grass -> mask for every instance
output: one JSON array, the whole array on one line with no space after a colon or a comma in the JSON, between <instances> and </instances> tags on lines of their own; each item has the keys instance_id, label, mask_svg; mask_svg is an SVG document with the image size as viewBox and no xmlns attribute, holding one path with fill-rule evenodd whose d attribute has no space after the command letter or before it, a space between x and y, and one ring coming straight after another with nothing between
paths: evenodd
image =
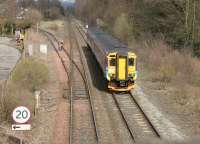
<instances>
[{"instance_id":1,"label":"grass","mask_svg":"<svg viewBox=\"0 0 200 144\"><path fill-rule=\"evenodd\" d=\"M11 116L11 114L14 108L20 105L27 106L33 113L34 107L34 91L44 89L49 79L49 74L48 67L44 64L40 62L35 59L30 58L22 61L18 64L12 75L12 78L7 85L7 87L5 93L4 102L4 106L2 109L2 105L0 105L1 119L12 121Z\"/></svg>"},{"instance_id":2,"label":"grass","mask_svg":"<svg viewBox=\"0 0 200 144\"><path fill-rule=\"evenodd\" d=\"M13 75L12 78L13 82L17 85L19 85L23 88L27 89L32 92L34 92L34 91L42 88L48 81L48 77L49 73L48 68L45 64L41 63L34 59L28 59L24 60L19 64L15 70Z\"/></svg>"},{"instance_id":3,"label":"grass","mask_svg":"<svg viewBox=\"0 0 200 144\"><path fill-rule=\"evenodd\" d=\"M4 109L4 118L8 121L12 121L11 115L14 108L16 108L18 106L22 105L28 107L33 114L34 106L34 97L33 93L32 93L26 89L22 89L19 85L17 85L14 83L10 83L7 88L5 100Z\"/></svg>"},{"instance_id":4,"label":"grass","mask_svg":"<svg viewBox=\"0 0 200 144\"><path fill-rule=\"evenodd\" d=\"M51 21L43 21L40 23L40 27L45 29L58 30L59 27L63 27L63 21L59 20L54 20L53 22Z\"/></svg>"},{"instance_id":5,"label":"grass","mask_svg":"<svg viewBox=\"0 0 200 144\"><path fill-rule=\"evenodd\" d=\"M154 82L160 83L159 89L165 89L168 87L173 87L175 90L174 94L175 102L180 105L184 106L188 105L194 108L194 111L200 112L200 104L199 106L200 98L200 59L193 57L191 53L187 51L182 52L175 50L171 48L161 40L155 39L157 40L146 40L140 43L131 43L133 44L129 47L133 47L137 54L139 59L138 62L142 63L143 67L148 73L148 79ZM142 68L138 71L144 71Z\"/></svg>"}]
</instances>

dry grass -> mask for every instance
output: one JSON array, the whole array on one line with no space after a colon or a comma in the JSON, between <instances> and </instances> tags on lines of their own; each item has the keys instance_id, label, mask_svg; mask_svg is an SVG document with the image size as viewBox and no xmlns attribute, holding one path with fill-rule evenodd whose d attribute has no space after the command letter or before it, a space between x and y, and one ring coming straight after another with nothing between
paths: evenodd
<instances>
[{"instance_id":1,"label":"dry grass","mask_svg":"<svg viewBox=\"0 0 200 144\"><path fill-rule=\"evenodd\" d=\"M56 21L43 21L40 23L40 27L44 29L58 30L58 28L63 27L63 21L59 20L54 20Z\"/></svg>"},{"instance_id":2,"label":"dry grass","mask_svg":"<svg viewBox=\"0 0 200 144\"><path fill-rule=\"evenodd\" d=\"M26 89L22 89L19 85L17 85L14 83L10 83L7 88L5 100L4 107L4 119L6 119L8 121L12 121L11 116L13 109L20 105L22 105L28 107L33 114L34 106L34 97L32 93Z\"/></svg>"},{"instance_id":3,"label":"dry grass","mask_svg":"<svg viewBox=\"0 0 200 144\"><path fill-rule=\"evenodd\" d=\"M183 106L188 105L194 108L194 111L196 111L200 112L200 104L199 106L200 100L200 60L196 58L193 57L190 52L180 52L172 49L166 44L161 40L148 40L136 45L134 43L134 46L139 58L139 62L141 62L145 71L148 71L149 74L148 79L149 79L153 82L161 83L159 87L162 89L165 89L167 85L168 87L172 86L175 90L174 94L176 103ZM142 68L140 72L144 71Z\"/></svg>"},{"instance_id":4,"label":"dry grass","mask_svg":"<svg viewBox=\"0 0 200 144\"><path fill-rule=\"evenodd\" d=\"M11 114L14 108L20 105L27 106L33 113L34 105L34 91L37 90L44 88L48 81L49 75L48 69L46 65L33 59L26 59L19 63L14 71L12 75L12 79L7 83L4 99L3 109L1 104L0 106L0 120L3 120L12 121L11 116Z\"/></svg>"},{"instance_id":5,"label":"dry grass","mask_svg":"<svg viewBox=\"0 0 200 144\"><path fill-rule=\"evenodd\" d=\"M152 76L152 81L159 81L168 83L172 81L176 81L179 79L184 79L186 82L200 86L200 60L196 58L195 58L189 53L182 53L178 51L174 50L173 50L166 45L163 41L159 40L153 40L149 41L145 41L141 44L136 46L138 47L137 52L139 57L139 61L143 63L147 69L148 68L151 71L153 71L154 75L150 75Z\"/></svg>"},{"instance_id":6,"label":"dry grass","mask_svg":"<svg viewBox=\"0 0 200 144\"><path fill-rule=\"evenodd\" d=\"M30 92L34 92L36 90L42 89L44 86L48 81L49 77L49 72L48 67L44 64L36 60L31 58L32 59L28 59L24 60L20 63L18 65L14 72L12 77L12 81L17 85L20 85L21 87L26 89L30 91Z\"/></svg>"},{"instance_id":7,"label":"dry grass","mask_svg":"<svg viewBox=\"0 0 200 144\"><path fill-rule=\"evenodd\" d=\"M56 24L53 24L51 25L47 28L53 31L57 31L59 28L60 27Z\"/></svg>"}]
</instances>

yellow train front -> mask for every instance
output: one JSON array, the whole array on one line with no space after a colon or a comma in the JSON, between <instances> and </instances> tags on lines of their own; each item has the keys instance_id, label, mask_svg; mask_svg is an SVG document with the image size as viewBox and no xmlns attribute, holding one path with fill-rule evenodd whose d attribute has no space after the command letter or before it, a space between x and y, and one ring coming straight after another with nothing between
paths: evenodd
<instances>
[{"instance_id":1,"label":"yellow train front","mask_svg":"<svg viewBox=\"0 0 200 144\"><path fill-rule=\"evenodd\" d=\"M129 91L134 88L135 84L135 81L137 77L137 71L136 67L137 57L135 53L125 45L116 39L102 31L102 30L96 27L92 27L87 29L87 41L99 64L101 68L104 73L104 75L108 82L108 89L112 90L113 91Z\"/></svg>"},{"instance_id":2,"label":"yellow train front","mask_svg":"<svg viewBox=\"0 0 200 144\"><path fill-rule=\"evenodd\" d=\"M110 53L107 58L108 58L108 66L106 72L106 78L108 81L108 87L110 90L119 91L129 91L134 88L135 84L135 81L137 77L136 62L136 57L135 53L131 52L126 52L124 53L118 52L114 53Z\"/></svg>"}]
</instances>

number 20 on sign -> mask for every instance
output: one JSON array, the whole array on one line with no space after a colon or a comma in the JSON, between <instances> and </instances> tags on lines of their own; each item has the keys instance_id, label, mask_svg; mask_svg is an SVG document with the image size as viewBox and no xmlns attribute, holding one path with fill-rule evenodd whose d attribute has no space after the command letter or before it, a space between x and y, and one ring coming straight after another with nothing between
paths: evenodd
<instances>
[{"instance_id":1,"label":"number 20 on sign","mask_svg":"<svg viewBox=\"0 0 200 144\"><path fill-rule=\"evenodd\" d=\"M12 115L13 119L16 123L23 124L27 122L30 118L30 114L31 116L29 109L28 108L23 106L18 106L20 107L15 108L13 111Z\"/></svg>"}]
</instances>

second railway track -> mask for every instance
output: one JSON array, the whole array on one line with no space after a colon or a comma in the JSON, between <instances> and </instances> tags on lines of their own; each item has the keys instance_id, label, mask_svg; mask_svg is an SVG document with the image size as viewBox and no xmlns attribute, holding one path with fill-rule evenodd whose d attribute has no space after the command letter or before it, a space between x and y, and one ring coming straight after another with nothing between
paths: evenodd
<instances>
[{"instance_id":1,"label":"second railway track","mask_svg":"<svg viewBox=\"0 0 200 144\"><path fill-rule=\"evenodd\" d=\"M53 34L49 32L44 30L40 30L40 32L44 33L47 37L51 44L54 48L59 57L68 76L69 83L67 84L69 85L67 89L69 94L68 98L70 103L70 109L69 107L70 112L69 121L70 121L69 134L69 144L83 143L87 144L91 144L98 143L98 137L96 123L95 114L91 98L90 88L88 82L82 59L82 56L78 47L75 35L74 34L69 21L67 28L69 33L70 43L70 54L65 48L61 51L58 50L58 42L57 38Z\"/></svg>"},{"instance_id":2,"label":"second railway track","mask_svg":"<svg viewBox=\"0 0 200 144\"><path fill-rule=\"evenodd\" d=\"M90 87L87 79L87 75L85 69L83 61L83 56L79 47L78 48L78 43L73 30L70 20L69 19L68 25L68 29L70 41L71 48L70 52L71 58L74 62L75 63L77 68L72 72L71 79L72 79L71 84L72 88L73 88L71 96L72 96L72 106L74 102L74 106L72 112L74 115L70 116L72 117L71 123L72 127L70 134L71 132L71 142L69 143L89 143L93 144L94 143L98 143L98 137L96 123L95 114L93 106L93 102L91 98Z\"/></svg>"}]
</instances>

